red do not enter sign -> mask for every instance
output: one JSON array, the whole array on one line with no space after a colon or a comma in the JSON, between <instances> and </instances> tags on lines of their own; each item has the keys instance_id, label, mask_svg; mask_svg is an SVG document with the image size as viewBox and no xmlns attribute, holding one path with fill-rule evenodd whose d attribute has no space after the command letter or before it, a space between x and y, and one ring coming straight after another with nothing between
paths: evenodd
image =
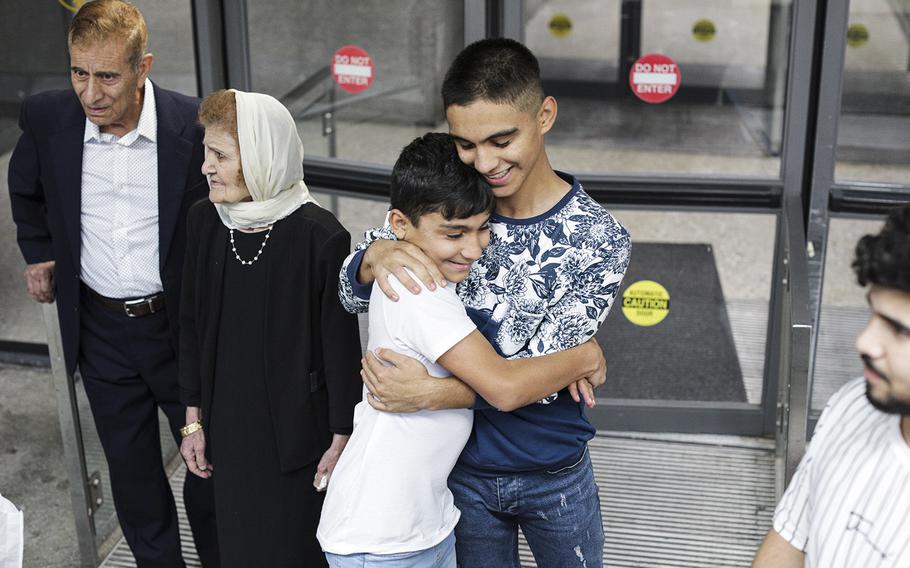
<instances>
[{"instance_id":1,"label":"red do not enter sign","mask_svg":"<svg viewBox=\"0 0 910 568\"><path fill-rule=\"evenodd\" d=\"M667 101L677 93L681 82L681 74L678 66L670 57L660 54L649 54L638 59L631 68L629 80L632 91L638 98L648 103L656 104Z\"/></svg>"},{"instance_id":2,"label":"red do not enter sign","mask_svg":"<svg viewBox=\"0 0 910 568\"><path fill-rule=\"evenodd\" d=\"M366 90L372 85L375 73L373 61L370 55L360 47L353 45L346 45L336 51L332 59L331 69L334 81L344 90L351 93L358 93Z\"/></svg>"}]
</instances>

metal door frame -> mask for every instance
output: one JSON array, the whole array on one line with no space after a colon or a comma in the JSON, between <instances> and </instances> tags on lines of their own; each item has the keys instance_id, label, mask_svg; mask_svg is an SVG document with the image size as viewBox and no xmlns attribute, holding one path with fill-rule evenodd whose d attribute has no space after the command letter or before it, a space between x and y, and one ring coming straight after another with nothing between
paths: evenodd
<instances>
[{"instance_id":1,"label":"metal door frame","mask_svg":"<svg viewBox=\"0 0 910 568\"><path fill-rule=\"evenodd\" d=\"M804 204L812 169L811 154L807 152L807 141L814 139L818 88L814 79L818 73L819 31L816 25L819 14L816 0L798 0L793 3L773 2L772 13L780 20L788 9L792 16L785 96L780 178L761 181L691 177L599 176L591 183L580 176L588 192L611 206L635 204L642 208L664 208L670 206L686 210L706 210L727 211L741 208L759 195L764 195L765 203L752 202L754 209L777 213L776 235L761 404L740 403L598 399L599 405L587 414L597 428L616 430L698 432L749 435L768 435L778 433L785 422L781 413L790 403L779 400L781 368L788 370L782 381L789 393L792 347L791 325L795 318L800 326L808 325L802 318L791 313L792 304L805 301L792 295L805 293L805 288L792 289L788 284L793 255L800 257L805 253L804 246L794 250L793 239L804 237ZM483 37L500 36L521 40L523 33L523 0L466 0L465 42ZM489 14L502 18L500 28L491 30ZM651 188L647 199L634 189ZM727 193L718 195L719 184ZM635 31L624 29L624 37ZM682 195L674 194L681 184ZM745 199L737 204L738 195Z\"/></svg>"}]
</instances>

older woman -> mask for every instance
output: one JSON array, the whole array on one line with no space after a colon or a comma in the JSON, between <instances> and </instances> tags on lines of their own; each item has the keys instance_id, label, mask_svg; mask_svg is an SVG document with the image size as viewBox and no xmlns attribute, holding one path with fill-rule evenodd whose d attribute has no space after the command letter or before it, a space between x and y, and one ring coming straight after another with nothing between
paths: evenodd
<instances>
[{"instance_id":1,"label":"older woman","mask_svg":"<svg viewBox=\"0 0 910 568\"><path fill-rule=\"evenodd\" d=\"M318 566L326 564L315 536L324 494L320 493L352 430L353 407L361 396L359 338L356 318L344 312L337 297L337 273L349 249L350 237L333 215L315 204L302 180L303 148L291 115L278 101L268 95L223 90L206 97L199 110L199 121L205 129L205 161L201 170L209 179L209 202L199 202L190 209L180 320L180 384L187 411L181 452L192 474L213 478L219 543L223 566Z\"/></svg>"}]
</instances>

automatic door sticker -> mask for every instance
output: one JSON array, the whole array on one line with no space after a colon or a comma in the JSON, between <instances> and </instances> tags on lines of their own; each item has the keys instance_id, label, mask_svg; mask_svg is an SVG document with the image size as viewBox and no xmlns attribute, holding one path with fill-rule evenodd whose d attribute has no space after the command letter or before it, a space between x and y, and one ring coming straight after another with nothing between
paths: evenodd
<instances>
[{"instance_id":1,"label":"automatic door sticker","mask_svg":"<svg viewBox=\"0 0 910 568\"><path fill-rule=\"evenodd\" d=\"M640 326L652 326L661 322L669 314L670 298L668 291L659 283L648 280L642 280L632 284L624 291L622 309L624 314L631 323Z\"/></svg>"},{"instance_id":2,"label":"automatic door sticker","mask_svg":"<svg viewBox=\"0 0 910 568\"><path fill-rule=\"evenodd\" d=\"M847 34L847 45L853 48L861 47L867 44L870 38L870 34L867 27L862 24L852 24L848 27Z\"/></svg>"},{"instance_id":3,"label":"automatic door sticker","mask_svg":"<svg viewBox=\"0 0 910 568\"><path fill-rule=\"evenodd\" d=\"M556 37L564 37L570 34L572 27L572 23L569 17L564 14L554 14L550 20L548 26L551 34Z\"/></svg>"},{"instance_id":4,"label":"automatic door sticker","mask_svg":"<svg viewBox=\"0 0 910 568\"><path fill-rule=\"evenodd\" d=\"M693 24L692 32L694 39L700 42L710 42L715 37L716 31L716 27L712 20L708 19L700 19Z\"/></svg>"}]
</instances>

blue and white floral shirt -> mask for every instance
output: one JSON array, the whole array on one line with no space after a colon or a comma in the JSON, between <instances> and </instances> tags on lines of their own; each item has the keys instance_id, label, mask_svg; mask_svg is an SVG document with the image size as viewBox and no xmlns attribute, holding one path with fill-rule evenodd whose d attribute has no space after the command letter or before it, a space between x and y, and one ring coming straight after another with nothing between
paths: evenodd
<instances>
[{"instance_id":1,"label":"blue and white floral shirt","mask_svg":"<svg viewBox=\"0 0 910 568\"><path fill-rule=\"evenodd\" d=\"M456 290L475 324L501 355L511 358L539 356L571 348L591 338L605 319L618 292L630 258L631 242L627 232L603 207L588 196L575 178L559 173L573 187L553 208L541 215L526 219L514 219L495 214L491 218L491 243ZM564 391L507 414L482 404L476 408L474 430L461 458L462 465L493 473L541 470L570 463L578 457L595 431L584 415L584 408ZM355 282L363 251L377 238L395 238L387 227L371 230L344 263L340 275L339 296L348 312L367 311L370 287Z\"/></svg>"}]
</instances>

